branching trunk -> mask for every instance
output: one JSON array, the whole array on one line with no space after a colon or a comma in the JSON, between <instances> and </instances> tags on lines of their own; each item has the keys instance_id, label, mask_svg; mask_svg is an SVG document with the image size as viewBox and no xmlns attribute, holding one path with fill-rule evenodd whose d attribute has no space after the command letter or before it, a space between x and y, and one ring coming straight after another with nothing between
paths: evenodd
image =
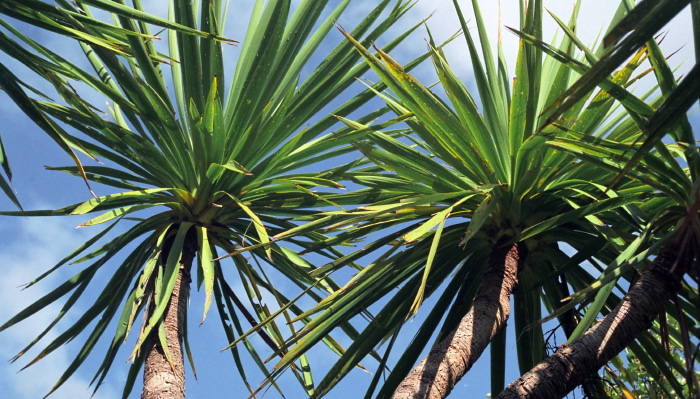
<instances>
[{"instance_id":1,"label":"branching trunk","mask_svg":"<svg viewBox=\"0 0 700 399\"><path fill-rule=\"evenodd\" d=\"M519 249L525 244L516 244L507 248L494 250L489 260L489 264L482 276L481 285L470 310L461 321L458 327L436 346L431 351L409 374L394 392L392 399L445 398L476 361L495 335L505 325L510 313L510 296L517 283L517 274L520 266L522 253Z\"/></svg>"},{"instance_id":2,"label":"branching trunk","mask_svg":"<svg viewBox=\"0 0 700 399\"><path fill-rule=\"evenodd\" d=\"M185 391L184 361L182 351L182 333L185 320L185 315L190 289L190 271L196 250L196 246L188 239L183 250L178 274L169 303L164 315L164 328L170 356L174 367L171 366L166 357L155 331L150 335L146 349L148 353L144 364L144 384L141 399L185 399Z\"/></svg>"},{"instance_id":3,"label":"branching trunk","mask_svg":"<svg viewBox=\"0 0 700 399\"><path fill-rule=\"evenodd\" d=\"M547 399L563 397L599 369L632 342L638 334L650 328L654 319L658 316L667 300L679 289L681 281L692 259L679 257L675 245L666 245L615 309L608 314L603 320L569 345L563 345L553 354L517 380L510 384L497 398L501 399L524 398L533 399L538 398Z\"/></svg>"}]
</instances>

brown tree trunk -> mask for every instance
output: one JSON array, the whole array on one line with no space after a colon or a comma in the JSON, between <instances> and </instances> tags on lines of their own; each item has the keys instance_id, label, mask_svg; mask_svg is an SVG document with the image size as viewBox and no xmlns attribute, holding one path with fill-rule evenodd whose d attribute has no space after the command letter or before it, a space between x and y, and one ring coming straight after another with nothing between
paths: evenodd
<instances>
[{"instance_id":1,"label":"brown tree trunk","mask_svg":"<svg viewBox=\"0 0 700 399\"><path fill-rule=\"evenodd\" d=\"M603 379L598 376L598 371L585 379L581 385L584 396L585 399L601 399L610 397L605 391ZM578 318L573 309L570 309L557 318L558 319L562 327L567 338L571 336L575 330L579 322ZM570 295L565 276L563 274L561 277L560 289L563 297L569 297ZM569 301L566 301L561 303L564 305Z\"/></svg>"},{"instance_id":2,"label":"brown tree trunk","mask_svg":"<svg viewBox=\"0 0 700 399\"><path fill-rule=\"evenodd\" d=\"M190 272L196 249L190 239L186 239L180 263L180 267L170 300L164 315L164 329L169 352L174 368L170 365L159 342L157 331L153 331L148 339L147 352L144 368L144 384L141 399L185 399L185 391L184 361L182 351L182 333L185 320L186 308L189 296Z\"/></svg>"},{"instance_id":3,"label":"brown tree trunk","mask_svg":"<svg viewBox=\"0 0 700 399\"><path fill-rule=\"evenodd\" d=\"M533 399L538 398L547 399L563 397L599 369L627 346L637 335L651 327L653 320L657 317L667 300L679 289L681 281L692 260L686 257L679 258L676 246L669 244L664 246L657 257L650 265L616 308L612 311L599 323L569 345L563 345L552 355L508 386L497 398L501 399L524 398Z\"/></svg>"},{"instance_id":4,"label":"brown tree trunk","mask_svg":"<svg viewBox=\"0 0 700 399\"><path fill-rule=\"evenodd\" d=\"M445 398L476 361L492 339L505 325L510 313L510 296L517 283L517 275L521 260L523 243L516 243L510 247L497 249L491 254L487 268L483 273L480 287L471 308L461 321L458 327L436 346L431 351L409 374L394 392L391 399Z\"/></svg>"}]
</instances>

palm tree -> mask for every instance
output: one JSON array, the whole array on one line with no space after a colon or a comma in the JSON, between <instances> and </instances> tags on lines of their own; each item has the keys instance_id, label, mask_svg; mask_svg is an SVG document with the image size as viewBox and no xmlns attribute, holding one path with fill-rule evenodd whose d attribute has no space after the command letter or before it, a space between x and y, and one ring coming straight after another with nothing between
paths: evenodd
<instances>
[{"instance_id":1,"label":"palm tree","mask_svg":"<svg viewBox=\"0 0 700 399\"><path fill-rule=\"evenodd\" d=\"M624 138L640 131L632 112L649 106L623 88L638 78L632 75L646 54L640 51L614 76L604 75L597 95L588 91L551 123L554 110L548 106L565 92L578 73L584 73L599 57L580 43L573 32L578 4L568 26L557 19L566 35L558 46L543 55L541 39L542 3L521 1L521 44L512 88L501 50L495 62L477 2L472 0L478 36L472 36L457 1L454 6L460 18L471 58L482 106L479 112L470 93L449 67L444 52L432 44L431 57L449 104L423 85L380 48L375 55L346 33L393 94L379 92L398 117L372 125L341 118L354 130L355 146L369 159L390 173L375 183L395 196L349 212L336 211L297 230L345 228L338 241L381 231L381 237L358 251L313 271L319 277L391 243L392 248L360 272L342 288L302 316L316 314L288 344L296 343L277 365L273 378L336 326L352 318L381 298L387 298L384 306L322 380L315 391L315 398L323 395L359 361L384 340L391 342L365 397L445 397L491 342L492 366L492 393L504 388L505 336L502 330L510 313L509 297L513 294L519 366L524 373L546 357L545 338L540 321L542 303L553 312L570 293L589 288L557 313L561 324L577 324L579 319L566 310L591 300L599 283L580 263L584 260L609 265L600 278L610 291L615 285L610 275L652 242L635 216L645 200L655 197L654 188L588 161L584 163L570 153L545 143L582 132L592 137ZM386 378L379 392L375 393L400 326L418 310L424 298L438 291L438 287L444 288L411 342ZM346 172L346 168L328 176L333 179L343 177L361 182L369 180L366 171ZM594 309L579 324L588 325L608 299L595 298ZM623 2L610 27L622 19L626 8ZM411 371L423 350L432 347L430 353ZM587 61L575 61L575 47L581 49ZM403 121L409 128L385 129ZM614 114L616 104L621 104L627 112ZM621 276L628 281L633 277L628 268ZM573 253L564 252L563 245L573 248ZM575 327L566 334L578 333Z\"/></svg>"},{"instance_id":2,"label":"palm tree","mask_svg":"<svg viewBox=\"0 0 700 399\"><path fill-rule=\"evenodd\" d=\"M293 10L289 0L257 1L253 8L235 69L224 61L224 48L231 42L222 38L227 11L222 0L200 2L197 9L187 0L170 2L167 20L147 14L136 0L133 9L119 2L92 0L76 2L58 1L59 9L37 1L13 2L0 5L1 12L76 39L85 54L85 63L69 60L0 20L10 34L1 34L0 49L52 85L61 101L31 98L25 88L41 96L44 90L32 88L0 63L0 84L13 101L70 155L76 165L49 168L82 177L89 186L99 182L109 193L58 209L2 212L14 216L54 216L96 214L80 226L108 225L53 267L28 284L33 285L68 263L87 266L1 326L2 331L69 295L56 319L16 356L16 360L43 338L83 295L99 273L107 273L108 281L87 311L45 347L29 366L91 328L78 354L49 393L60 387L81 365L117 315L116 331L92 382L99 388L129 334L137 334L123 396L128 397L140 369L145 368L143 397L184 397L184 350L192 363L187 332L187 304L192 280L204 288L203 323L213 300L229 342L243 331L242 323L269 318L273 312L261 302L263 295L270 295L288 320L302 311L270 282L268 271L273 268L315 301L338 288L331 279L309 276L310 265L295 253L298 248L333 258L335 249L314 247L324 236L316 232L294 235L285 247L270 236L297 226L291 219L312 214L318 205L354 203L365 198L362 191L335 201L333 191L343 185L307 170L313 165L354 150L349 141L322 134L338 121L322 110L345 93L356 77L369 68L348 42L339 43L323 61L314 66L311 56L331 33L335 35L334 23L352 2L302 1ZM411 6L410 2L383 0L352 31L367 44L381 37ZM268 347L286 353L282 326L272 321L260 335ZM369 89L338 105L333 114L349 115L375 96ZM69 82L79 82L109 101L108 119ZM306 357L294 371L309 395L314 389ZM223 258L230 258L246 294L232 290L232 277L224 275ZM155 45L150 23L167 28L167 47ZM257 350L246 342L251 358L265 375L270 375ZM230 350L245 384L248 380L237 347ZM106 23L93 16L91 6L107 11L115 22ZM78 158L77 152L105 164L95 166ZM386 48L394 48L412 29L394 39ZM104 238L118 226L127 225L113 239ZM344 350L329 337L325 341L336 352ZM134 333L133 326L140 313L144 324ZM366 116L368 121L388 111L380 109ZM357 335L350 325L343 326L349 335ZM314 187L326 188L327 193L310 191ZM244 257L241 248L253 245Z\"/></svg>"}]
</instances>

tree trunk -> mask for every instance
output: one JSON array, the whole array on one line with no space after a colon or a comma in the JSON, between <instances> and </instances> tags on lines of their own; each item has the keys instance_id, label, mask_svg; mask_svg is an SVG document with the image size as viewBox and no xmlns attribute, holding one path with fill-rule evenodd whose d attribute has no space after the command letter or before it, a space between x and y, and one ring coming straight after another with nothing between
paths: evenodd
<instances>
[{"instance_id":1,"label":"tree trunk","mask_svg":"<svg viewBox=\"0 0 700 399\"><path fill-rule=\"evenodd\" d=\"M649 329L668 299L679 289L681 281L693 259L683 256L679 257L677 247L672 244L667 244L634 285L616 308L611 311L603 320L569 345L564 344L552 355L508 386L497 398L501 399L522 398L561 398L580 384L620 352L642 332Z\"/></svg>"},{"instance_id":2,"label":"tree trunk","mask_svg":"<svg viewBox=\"0 0 700 399\"><path fill-rule=\"evenodd\" d=\"M185 399L185 391L184 361L182 351L182 333L185 320L186 308L189 296L190 272L197 246L188 238L185 242L181 259L179 272L163 320L167 345L174 368L168 362L158 338L157 331L153 331L148 339L147 352L144 368L144 384L141 399Z\"/></svg>"},{"instance_id":3,"label":"tree trunk","mask_svg":"<svg viewBox=\"0 0 700 399\"><path fill-rule=\"evenodd\" d=\"M610 397L605 391L603 380L598 374L598 370L595 373L589 376L583 381L581 385L584 396L585 399L601 399ZM567 338L571 337L579 322L579 321L574 309L570 309L557 318L558 319L562 327ZM561 275L560 289L563 297L570 297L570 295L565 275ZM569 301L566 301L561 303L564 305Z\"/></svg>"},{"instance_id":4,"label":"tree trunk","mask_svg":"<svg viewBox=\"0 0 700 399\"><path fill-rule=\"evenodd\" d=\"M445 398L476 361L495 335L505 325L510 313L510 296L517 283L517 275L521 261L523 243L516 243L510 247L495 249L489 260L489 264L483 274L480 287L471 308L461 321L458 327L436 346L431 351L409 374L394 392L391 399Z\"/></svg>"}]
</instances>

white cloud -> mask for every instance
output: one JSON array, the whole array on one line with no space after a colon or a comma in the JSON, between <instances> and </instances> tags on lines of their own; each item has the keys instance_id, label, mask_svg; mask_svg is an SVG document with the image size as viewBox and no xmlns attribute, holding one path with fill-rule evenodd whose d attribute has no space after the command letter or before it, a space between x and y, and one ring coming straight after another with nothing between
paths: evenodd
<instances>
[{"instance_id":1,"label":"white cloud","mask_svg":"<svg viewBox=\"0 0 700 399\"><path fill-rule=\"evenodd\" d=\"M0 282L0 323L3 323L78 270L76 266L66 266L70 271L61 272L26 290L22 290L18 285L28 282L53 265L87 238L86 234L73 228L71 221L52 219L13 219L3 218L0 228L0 236L5 237L0 254L0 263L3 268L4 277ZM52 330L36 347L14 364L4 361L0 363L0 395L17 399L33 399L44 397L72 360L77 346L59 348L46 358L23 371L17 372L37 354L40 349L58 335ZM0 359L8 360L40 333L55 317L61 305L52 305L30 318L0 333ZM51 397L60 398L88 398L92 392L88 387L91 375L84 375L80 370ZM114 389L107 385L100 388L94 398L107 399L120 397ZM72 313L73 317L80 312L76 308Z\"/></svg>"}]
</instances>

